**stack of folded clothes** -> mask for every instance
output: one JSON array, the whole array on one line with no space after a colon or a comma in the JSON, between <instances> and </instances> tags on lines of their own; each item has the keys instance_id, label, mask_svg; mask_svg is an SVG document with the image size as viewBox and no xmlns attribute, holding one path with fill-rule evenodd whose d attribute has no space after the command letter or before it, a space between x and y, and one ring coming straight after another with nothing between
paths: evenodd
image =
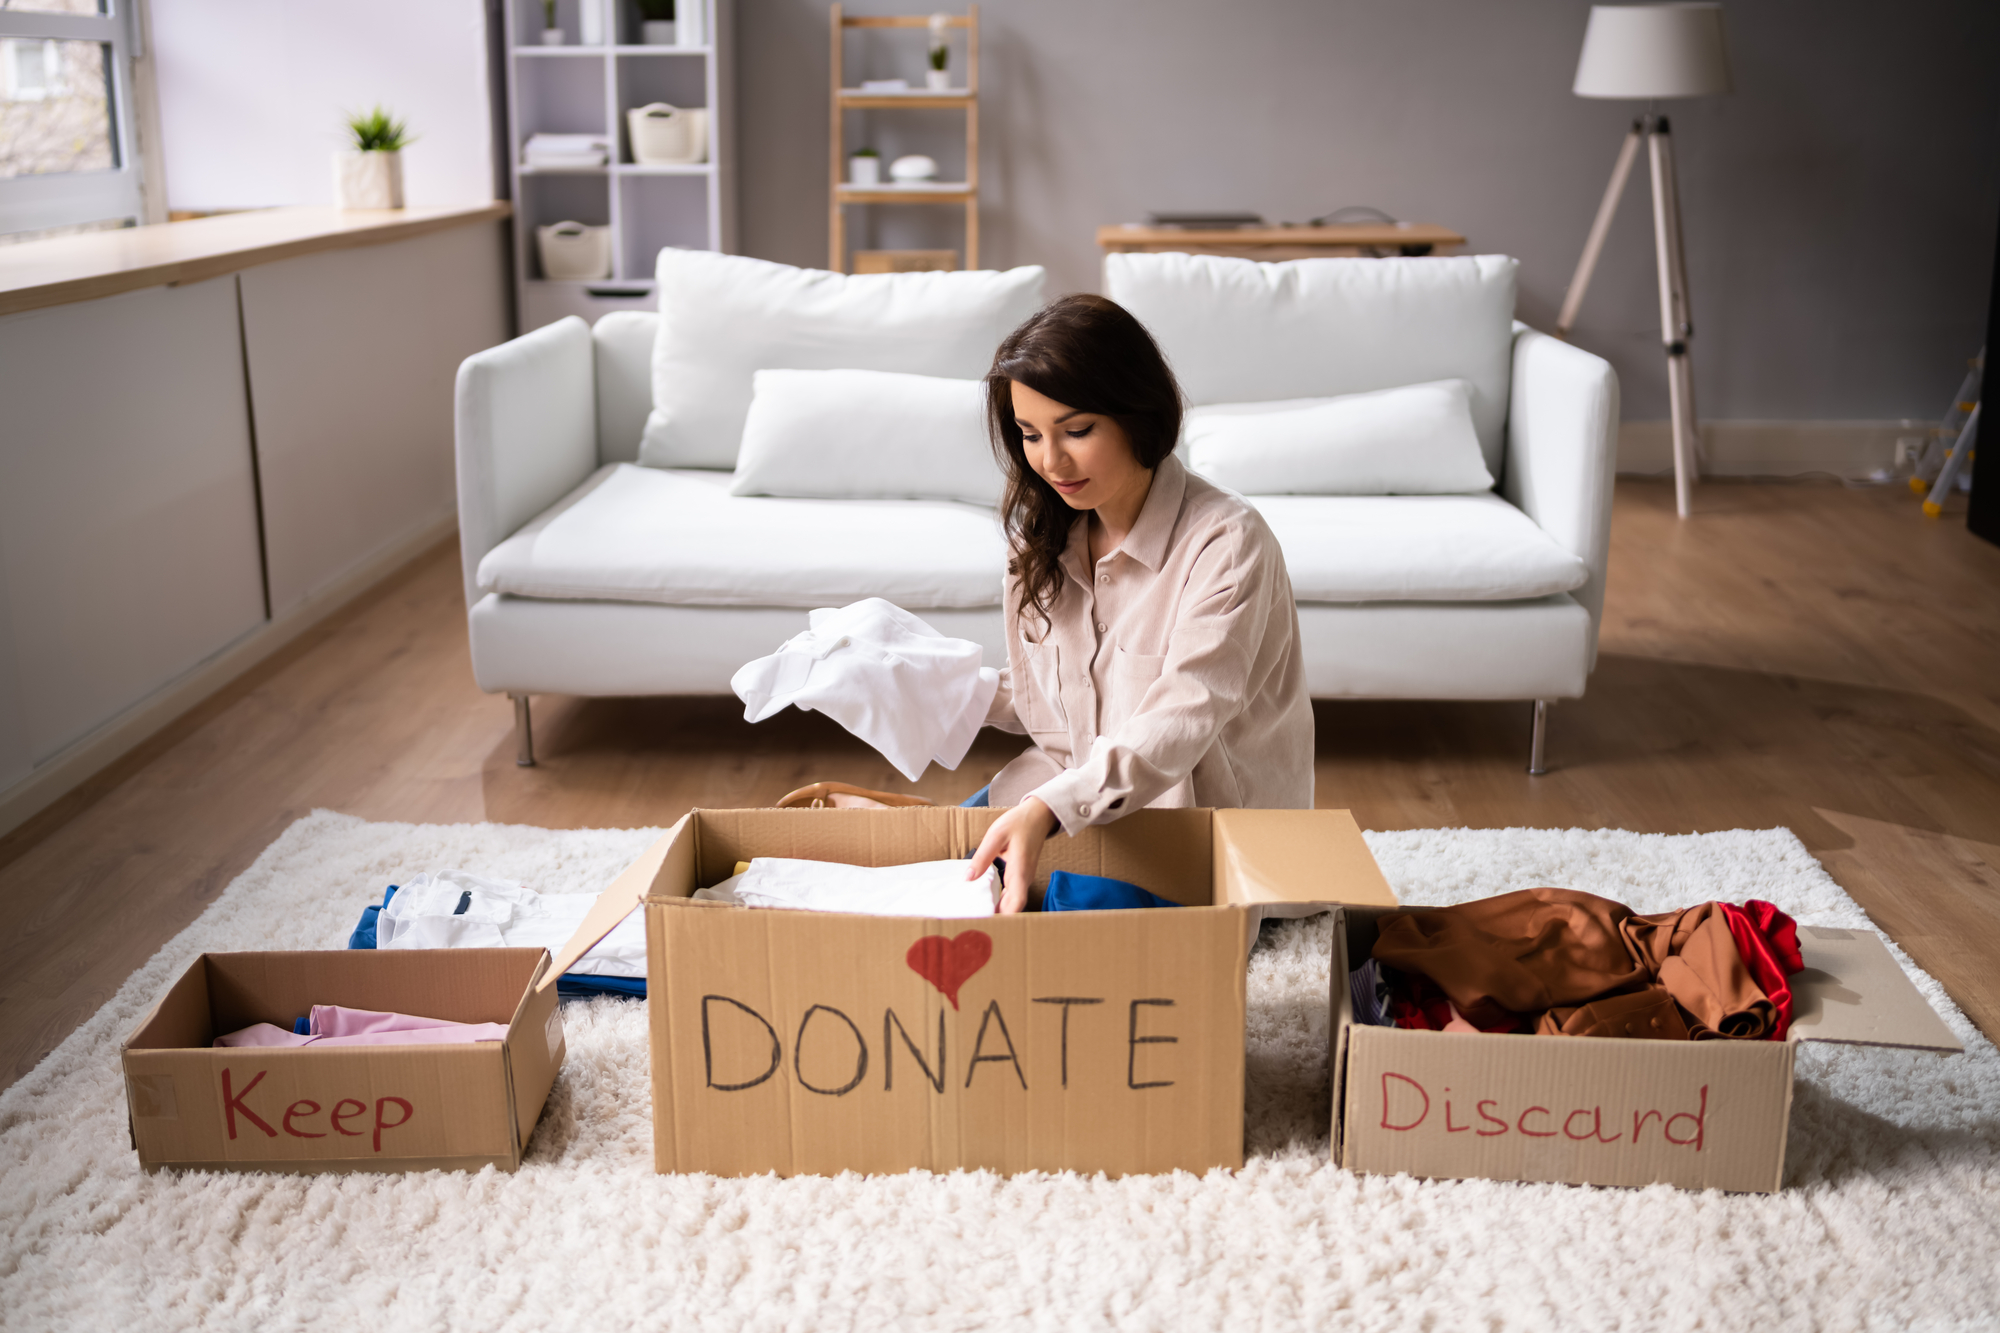
<instances>
[{"instance_id":1,"label":"stack of folded clothes","mask_svg":"<svg viewBox=\"0 0 2000 1333\"><path fill-rule=\"evenodd\" d=\"M1656 915L1639 915L1623 904L1575 890L1540 887L1444 908L1410 910L1384 915L1371 956L1349 976L1357 1021L1365 1024L1450 1032L1622 1037L1671 1040L1783 1040L1793 1008L1788 978L1803 968L1794 921L1768 902L1710 903Z\"/></svg>"},{"instance_id":2,"label":"stack of folded clothes","mask_svg":"<svg viewBox=\"0 0 2000 1333\"><path fill-rule=\"evenodd\" d=\"M522 162L525 167L544 169L580 169L606 166L610 157L610 139L605 135L536 133L530 136L523 146Z\"/></svg>"},{"instance_id":3,"label":"stack of folded clothes","mask_svg":"<svg viewBox=\"0 0 2000 1333\"><path fill-rule=\"evenodd\" d=\"M384 1011L369 1011L338 1006L314 1005L308 1015L298 1018L290 1029L263 1022L215 1038L211 1045L218 1048L259 1047L338 1047L372 1045L455 1044L506 1040L507 1025L499 1023L467 1024Z\"/></svg>"}]
</instances>

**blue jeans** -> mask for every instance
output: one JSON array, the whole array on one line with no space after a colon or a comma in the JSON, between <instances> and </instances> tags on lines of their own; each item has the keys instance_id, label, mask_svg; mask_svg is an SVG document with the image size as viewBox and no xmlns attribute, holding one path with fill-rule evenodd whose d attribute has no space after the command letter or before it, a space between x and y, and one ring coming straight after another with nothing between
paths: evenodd
<instances>
[{"instance_id":1,"label":"blue jeans","mask_svg":"<svg viewBox=\"0 0 2000 1333\"><path fill-rule=\"evenodd\" d=\"M961 803L963 808L985 808L990 806L990 783Z\"/></svg>"}]
</instances>

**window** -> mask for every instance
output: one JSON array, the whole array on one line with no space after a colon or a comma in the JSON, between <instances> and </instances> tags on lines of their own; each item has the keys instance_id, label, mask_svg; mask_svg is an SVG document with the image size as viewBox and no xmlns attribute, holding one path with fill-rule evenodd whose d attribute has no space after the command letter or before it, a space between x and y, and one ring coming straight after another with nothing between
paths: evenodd
<instances>
[{"instance_id":1,"label":"window","mask_svg":"<svg viewBox=\"0 0 2000 1333\"><path fill-rule=\"evenodd\" d=\"M133 18L127 0L0 0L0 235L135 222L142 216L138 157L129 109Z\"/></svg>"}]
</instances>

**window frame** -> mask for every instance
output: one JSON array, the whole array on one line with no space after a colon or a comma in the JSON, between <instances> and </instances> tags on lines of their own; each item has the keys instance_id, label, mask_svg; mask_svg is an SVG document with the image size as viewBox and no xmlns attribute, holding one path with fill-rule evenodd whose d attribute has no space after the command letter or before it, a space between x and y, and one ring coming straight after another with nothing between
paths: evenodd
<instances>
[{"instance_id":1,"label":"window frame","mask_svg":"<svg viewBox=\"0 0 2000 1333\"><path fill-rule=\"evenodd\" d=\"M109 170L53 173L0 179L0 233L36 231L116 219L144 222L146 213L134 110L132 61L135 56L138 0L109 0L110 11L92 15L0 8L0 39L89 41L109 46L109 104L112 144L117 165Z\"/></svg>"}]
</instances>

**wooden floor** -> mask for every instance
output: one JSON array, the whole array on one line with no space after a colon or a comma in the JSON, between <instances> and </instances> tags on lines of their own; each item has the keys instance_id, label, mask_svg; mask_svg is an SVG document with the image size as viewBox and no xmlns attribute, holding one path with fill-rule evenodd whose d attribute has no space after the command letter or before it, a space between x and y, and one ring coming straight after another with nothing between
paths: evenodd
<instances>
[{"instance_id":1,"label":"wooden floor","mask_svg":"<svg viewBox=\"0 0 2000 1333\"><path fill-rule=\"evenodd\" d=\"M1692 521L1676 521L1670 484L1619 483L1601 657L1586 698L1552 711L1550 774L1526 777L1527 705L1329 702L1317 706L1319 804L1352 807L1364 827L1573 825L1673 832L1787 825L1877 920L1939 978L1989 1035L2000 1036L2000 551L1966 534L1961 513L1926 523L1907 492L1846 490L1834 484L1708 484ZM0 842L0 899L14 925L0 944L0 1087L29 1069L298 817L321 806L376 820L517 822L553 827L667 825L690 807L759 804L817 778L911 790L881 759L819 716L792 713L751 728L733 699L536 700L539 768L515 767L510 704L472 684L456 547L441 546L78 793ZM1020 742L988 733L958 772L931 771L914 789L943 803L977 790Z\"/></svg>"}]
</instances>

